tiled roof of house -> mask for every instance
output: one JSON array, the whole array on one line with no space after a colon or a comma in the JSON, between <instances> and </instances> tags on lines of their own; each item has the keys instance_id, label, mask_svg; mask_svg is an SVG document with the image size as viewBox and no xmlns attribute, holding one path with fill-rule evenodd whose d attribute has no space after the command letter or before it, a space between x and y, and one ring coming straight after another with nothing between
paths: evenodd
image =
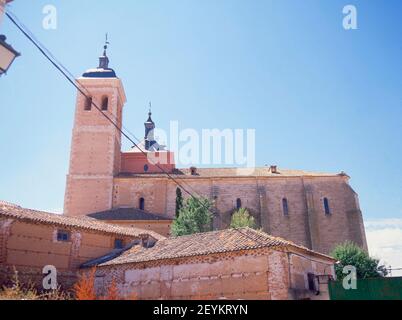
<instances>
[{"instance_id":1,"label":"tiled roof of house","mask_svg":"<svg viewBox=\"0 0 402 320\"><path fill-rule=\"evenodd\" d=\"M64 227L69 227L90 230L107 233L126 236L145 237L149 236L157 240L165 239L165 237L154 232L130 227L123 227L106 223L87 217L73 217L62 215L27 209L14 205L7 204L3 202L4 203L0 203L0 217L11 218L34 223L38 223L54 225Z\"/></svg>"},{"instance_id":2,"label":"tiled roof of house","mask_svg":"<svg viewBox=\"0 0 402 320\"><path fill-rule=\"evenodd\" d=\"M97 213L89 214L88 217L93 218L99 220L105 220L124 221L133 220L137 221L146 220L151 221L149 220L156 221L168 221L173 220L167 217L152 213L138 209L134 208L120 208L118 209L105 211Z\"/></svg>"},{"instance_id":3,"label":"tiled roof of house","mask_svg":"<svg viewBox=\"0 0 402 320\"><path fill-rule=\"evenodd\" d=\"M175 169L175 171L171 174L180 178L192 178L237 177L327 177L346 176L346 173L336 173L314 172L299 170L278 169L277 173L272 173L270 167L261 167L259 168L197 168L195 174L191 174L193 173L191 169ZM120 177L165 177L165 174L139 173L122 173Z\"/></svg>"},{"instance_id":4,"label":"tiled roof of house","mask_svg":"<svg viewBox=\"0 0 402 320\"><path fill-rule=\"evenodd\" d=\"M0 200L0 207L3 206L16 207L20 207L16 204L12 203L6 201Z\"/></svg>"},{"instance_id":5,"label":"tiled roof of house","mask_svg":"<svg viewBox=\"0 0 402 320\"><path fill-rule=\"evenodd\" d=\"M277 248L282 247L301 251L324 258L334 260L330 257L310 250L304 247L283 239L271 236L263 232L254 230L249 228L243 228L239 229L230 229L224 230L165 239L157 242L154 247L146 249L140 246L136 246L114 259L99 265L100 267L105 266L137 263L197 256L201 256L211 254L231 252L242 250L250 250L268 247Z\"/></svg>"}]
</instances>

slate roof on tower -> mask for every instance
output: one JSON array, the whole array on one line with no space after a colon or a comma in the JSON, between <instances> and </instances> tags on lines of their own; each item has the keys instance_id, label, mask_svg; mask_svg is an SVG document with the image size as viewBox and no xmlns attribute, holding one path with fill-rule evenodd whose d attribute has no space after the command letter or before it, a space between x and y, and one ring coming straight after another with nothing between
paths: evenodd
<instances>
[{"instance_id":1,"label":"slate roof on tower","mask_svg":"<svg viewBox=\"0 0 402 320\"><path fill-rule=\"evenodd\" d=\"M150 109L148 114L148 118L145 122L144 124L145 130L145 134L144 139L135 146L133 146L131 150L128 152L156 152L167 151L165 145L162 145L158 143L155 139L154 132L156 126L154 121L152 119L151 103L150 105Z\"/></svg>"},{"instance_id":2,"label":"slate roof on tower","mask_svg":"<svg viewBox=\"0 0 402 320\"><path fill-rule=\"evenodd\" d=\"M107 53L108 43L106 39L106 43L105 43L103 55L99 57L99 64L98 68L94 69L90 69L85 72L82 76L86 78L117 78L117 76L114 70L110 68L109 67L109 59L107 55Z\"/></svg>"}]
</instances>

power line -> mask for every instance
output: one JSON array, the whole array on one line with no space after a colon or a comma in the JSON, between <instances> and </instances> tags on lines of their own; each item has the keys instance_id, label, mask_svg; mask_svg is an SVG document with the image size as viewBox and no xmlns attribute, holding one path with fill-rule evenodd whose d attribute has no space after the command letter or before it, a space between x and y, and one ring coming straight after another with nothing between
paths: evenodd
<instances>
[{"instance_id":1,"label":"power line","mask_svg":"<svg viewBox=\"0 0 402 320\"><path fill-rule=\"evenodd\" d=\"M16 26L34 45L59 72L86 98L90 98L90 94L85 86L82 85L78 86L74 79L74 77L70 71L60 62L54 56L34 35L12 12L8 11L6 15ZM153 163L149 158L148 160L158 168L181 188L191 197L197 201L205 209L215 217L218 217L221 223L223 221L221 215L215 215L215 212L211 211L209 207L205 206L205 204L198 199L203 198L197 191L183 180L179 178L174 178L173 176L157 163ZM91 100L91 104L127 139L142 153L147 156L146 152L141 149L139 145L132 140L128 135L129 134L140 143L141 141L132 133L122 125L121 129L117 124L118 120L113 114L109 116L105 114L93 100ZM184 185L190 189L198 196L196 197L182 185ZM177 181L180 179L183 183L181 184ZM126 134L122 129L123 128L128 134ZM115 118L112 121L111 117Z\"/></svg>"},{"instance_id":2,"label":"power line","mask_svg":"<svg viewBox=\"0 0 402 320\"><path fill-rule=\"evenodd\" d=\"M119 127L117 119L112 115L115 118L116 122L114 121L105 113L99 107L93 100L93 99L89 100L90 97L83 91L88 91L83 85L78 86L71 72L59 62L45 46L39 42L29 29L20 22L16 15L9 11L6 11L5 14L12 22L29 40L56 69L86 98L90 101L92 106L93 106L128 140L143 154L148 158L147 153L143 150L130 138L128 134L123 131L123 129L133 136L136 140L141 141L121 125L122 128ZM158 168L170 179L181 188L192 198L197 202L214 217L218 217L221 223L223 221L222 217L212 212L210 208L203 203L199 198L206 198L200 196L192 187L186 184L188 186L197 194L198 198L180 184L178 180L157 163L150 162ZM237 229L232 229L240 234L264 246L264 243L259 241L259 239L255 239Z\"/></svg>"},{"instance_id":3,"label":"power line","mask_svg":"<svg viewBox=\"0 0 402 320\"><path fill-rule=\"evenodd\" d=\"M89 100L90 96L85 92L89 91L82 85L78 86L74 79L74 77L68 69L62 65L46 47L37 40L35 36L29 30L13 13L8 10L4 13L11 21L24 35L41 53L80 93ZM114 120L100 109L100 107L91 98L91 104L97 110L128 140L143 154L148 157L147 153L143 150L140 147L134 140L130 138L128 134L122 130L116 122L116 116ZM204 205L200 200L178 182L178 180L157 163L153 163L149 158L148 160L165 174L170 179L186 192L191 197L197 201L206 209L211 213L214 214L211 210ZM136 140L140 142L140 140L130 133Z\"/></svg>"},{"instance_id":4,"label":"power line","mask_svg":"<svg viewBox=\"0 0 402 320\"><path fill-rule=\"evenodd\" d=\"M89 99L90 93L86 87L79 83L79 89L75 78L71 72L44 46L35 36L18 18L15 14L8 10L6 13L7 16L17 27L41 52L65 77L72 84L87 98ZM127 136L130 135L139 143L142 141L139 139L122 124L122 127L120 128L116 125L119 121L115 115L111 114L108 116L114 119L114 124L112 120L111 122L128 140L144 154L147 154L133 141ZM149 159L148 159L153 165L157 166L160 170L166 174L170 174L161 167L156 163L154 163ZM197 197L201 197L191 186L186 183L181 179L183 184L184 184L194 192L192 193L196 193ZM98 106L92 101L92 105L105 116L104 112L102 112ZM186 193L193 197L184 187L183 189ZM125 134L123 130L127 132ZM112 119L108 119L109 121Z\"/></svg>"},{"instance_id":5,"label":"power line","mask_svg":"<svg viewBox=\"0 0 402 320\"><path fill-rule=\"evenodd\" d=\"M82 85L78 86L75 81L74 77L68 69L62 65L44 45L40 43L28 28L22 24L16 16L8 10L4 13L13 23L29 40L42 54L47 59L82 95L89 100L90 96L83 92L88 90ZM170 179L178 186L184 190L188 195L196 201L213 216L219 218L220 222L223 221L222 217L214 212L198 198L203 198L192 187L187 184L185 185L193 190L193 192L197 194L197 198L181 184L173 176L157 163L150 162L158 168ZM148 157L147 153L141 149L139 145L130 138L118 125L118 124L102 111L100 107L91 99L91 104L128 140L143 154ZM136 140L141 141L131 133L130 133ZM234 229L243 235L245 235L239 230ZM256 241L247 235L244 236Z\"/></svg>"}]
</instances>

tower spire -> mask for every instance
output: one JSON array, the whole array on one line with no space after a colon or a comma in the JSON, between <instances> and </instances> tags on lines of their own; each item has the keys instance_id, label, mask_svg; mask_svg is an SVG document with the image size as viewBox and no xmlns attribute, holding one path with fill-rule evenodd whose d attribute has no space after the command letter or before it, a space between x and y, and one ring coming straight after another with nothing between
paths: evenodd
<instances>
[{"instance_id":1,"label":"tower spire","mask_svg":"<svg viewBox=\"0 0 402 320\"><path fill-rule=\"evenodd\" d=\"M151 117L152 115L152 104L153 103L149 102L149 111L148 115L149 117L147 121L148 122L153 122Z\"/></svg>"},{"instance_id":2,"label":"tower spire","mask_svg":"<svg viewBox=\"0 0 402 320\"><path fill-rule=\"evenodd\" d=\"M107 55L107 50L110 43L108 40L108 35L106 32L105 38L105 42L103 48L103 53L99 58L99 66L96 68L92 69L88 69L82 76L85 78L117 78L117 76L115 72L112 68L109 68L109 59Z\"/></svg>"},{"instance_id":3,"label":"tower spire","mask_svg":"<svg viewBox=\"0 0 402 320\"><path fill-rule=\"evenodd\" d=\"M149 106L148 120L144 123L145 129L145 148L146 150L150 150L150 147L156 143L156 142L154 139L154 134L155 124L152 119L152 105L150 101Z\"/></svg>"},{"instance_id":4,"label":"tower spire","mask_svg":"<svg viewBox=\"0 0 402 320\"><path fill-rule=\"evenodd\" d=\"M102 55L99 59L99 69L109 69L109 59L107 56L107 52L108 46L110 43L108 40L108 33L106 33L105 40L105 42L103 56Z\"/></svg>"}]
</instances>

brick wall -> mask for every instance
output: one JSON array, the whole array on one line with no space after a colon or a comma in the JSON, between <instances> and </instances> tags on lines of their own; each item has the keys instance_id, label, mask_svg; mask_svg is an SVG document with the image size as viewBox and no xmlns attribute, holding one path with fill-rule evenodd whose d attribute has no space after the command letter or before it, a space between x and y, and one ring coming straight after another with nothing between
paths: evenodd
<instances>
[{"instance_id":1,"label":"brick wall","mask_svg":"<svg viewBox=\"0 0 402 320\"><path fill-rule=\"evenodd\" d=\"M334 266L319 258L315 257L310 257L295 253L290 253L288 256L290 275L289 280L291 289L289 293L293 299L311 299L318 300L329 299L328 286L327 288L328 278L321 276L325 275L335 276ZM312 294L306 290L309 286L308 281L308 275L309 273L322 277L316 278L316 287L320 292L319 296Z\"/></svg>"},{"instance_id":2,"label":"brick wall","mask_svg":"<svg viewBox=\"0 0 402 320\"><path fill-rule=\"evenodd\" d=\"M149 212L164 214L167 212L166 204L168 182L165 178L157 179L142 179L134 180L132 179L114 178L115 191L113 201L113 208L130 207L139 208L139 202L141 198L145 198L145 210ZM174 189L174 194L176 194L176 189Z\"/></svg>"},{"instance_id":3,"label":"brick wall","mask_svg":"<svg viewBox=\"0 0 402 320\"><path fill-rule=\"evenodd\" d=\"M338 244L347 240L353 241L367 250L367 246L363 222L362 214L359 208L357 196L344 176L329 176L327 177L271 177L201 178L185 179L185 183L188 189L195 193L208 198L215 203L214 210L216 214L214 225L217 229L224 229L230 224L231 215L236 207L237 198L241 199L242 206L248 208L264 231L274 236L278 236L305 246L319 252L328 253ZM173 218L175 214L176 184L166 178L138 177L134 178L114 178L115 189L113 207L117 208L122 206L134 207L138 208L139 199L144 197L146 205L146 210ZM323 202L324 197L328 199L331 212L330 216L325 214ZM285 215L283 211L282 202L283 197L288 200L289 215ZM188 198L187 194L183 191L183 197Z\"/></svg>"},{"instance_id":4,"label":"brick wall","mask_svg":"<svg viewBox=\"0 0 402 320\"><path fill-rule=\"evenodd\" d=\"M74 125L72 136L69 172L67 178L65 196L64 213L68 215L82 215L107 210L112 207L113 177L120 172L121 159L121 134L94 106L89 110L85 110L86 98L79 92L77 95ZM126 99L122 83L119 79L79 79L78 83L86 88L93 99L94 103L100 106L103 98L107 96L109 100L108 110L103 112L110 118L115 120L116 124L121 124L122 109Z\"/></svg>"},{"instance_id":5,"label":"brick wall","mask_svg":"<svg viewBox=\"0 0 402 320\"><path fill-rule=\"evenodd\" d=\"M288 252L260 249L221 254L211 254L207 256L178 259L132 265L122 265L111 267L100 267L97 271L97 286L98 294L103 294L114 278L122 295L130 296L134 293L140 300L153 299L179 300L200 299L243 299L284 300L296 298L292 295L290 275L296 268L289 268ZM303 288L306 293L304 297L314 298L314 294ZM307 267L303 270L307 272L311 269ZM296 272L301 272L299 267ZM325 265L331 265L327 261Z\"/></svg>"},{"instance_id":6,"label":"brick wall","mask_svg":"<svg viewBox=\"0 0 402 320\"><path fill-rule=\"evenodd\" d=\"M144 221L124 221L120 220L116 221L111 220L109 221L104 221L104 222L113 224L117 224L121 226L128 227L133 227L144 230L148 230L153 231L163 236L168 237L171 235L171 225L172 221L168 220L158 220L152 221L154 220Z\"/></svg>"},{"instance_id":7,"label":"brick wall","mask_svg":"<svg viewBox=\"0 0 402 320\"><path fill-rule=\"evenodd\" d=\"M164 171L169 173L173 171L175 167L174 158L174 154L171 152L155 152L149 154L150 158L148 160L148 154L144 154L141 152L130 152L126 153L121 153L121 172L126 173L160 173ZM143 168L147 165L147 171Z\"/></svg>"},{"instance_id":8,"label":"brick wall","mask_svg":"<svg viewBox=\"0 0 402 320\"><path fill-rule=\"evenodd\" d=\"M69 287L77 280L77 268L83 263L111 252L114 248L114 243L115 239L122 239L126 244L134 240L134 237L122 237L118 235L113 235L69 228L58 228L55 226L44 224L35 224L16 220L4 219L0 221L0 286L9 281L14 272L14 267L18 271L21 281L26 283L31 281L40 288L43 279L42 272L43 267L47 265L52 265L56 267L58 272L58 282L65 288ZM69 241L65 242L57 241L57 230L64 230L69 232L71 236Z\"/></svg>"}]
</instances>

